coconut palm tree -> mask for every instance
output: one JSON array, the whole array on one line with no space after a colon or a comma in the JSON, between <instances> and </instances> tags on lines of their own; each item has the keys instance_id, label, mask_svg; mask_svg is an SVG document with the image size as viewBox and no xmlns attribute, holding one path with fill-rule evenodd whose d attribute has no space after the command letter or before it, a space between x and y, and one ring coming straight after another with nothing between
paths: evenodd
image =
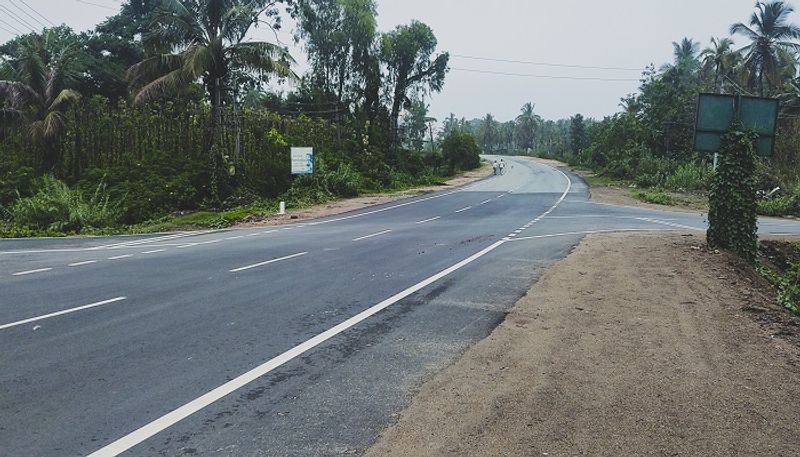
<instances>
[{"instance_id":1,"label":"coconut palm tree","mask_svg":"<svg viewBox=\"0 0 800 457\"><path fill-rule=\"evenodd\" d=\"M724 79L728 76L738 63L740 54L733 50L734 42L731 38L711 38L711 45L703 50L700 55L703 66L706 70L714 73L714 90L718 93L722 92Z\"/></svg>"},{"instance_id":2,"label":"coconut palm tree","mask_svg":"<svg viewBox=\"0 0 800 457\"><path fill-rule=\"evenodd\" d=\"M57 32L53 29L47 29L41 34L32 34L20 42L13 57L0 63L0 115L7 120L21 120L27 124L32 143L39 150L41 155L38 159L40 171L57 172L60 161L60 140L66 125L66 113L70 106L81 98L80 93L67 87L77 75L76 65L80 55L80 50L76 43L64 44L58 40Z\"/></svg>"},{"instance_id":3,"label":"coconut palm tree","mask_svg":"<svg viewBox=\"0 0 800 457\"><path fill-rule=\"evenodd\" d=\"M768 2L758 1L755 6L756 10L750 18L749 26L742 23L738 23L731 26L730 33L742 35L748 38L752 42L740 50L744 55L744 64L749 72L748 84L752 88L756 88L761 96L773 93L780 85L780 74L786 65L795 65L793 54L800 50L800 46L794 41L800 39L800 27L789 23L789 16L795 9L783 1L772 1Z\"/></svg>"},{"instance_id":4,"label":"coconut palm tree","mask_svg":"<svg viewBox=\"0 0 800 457\"><path fill-rule=\"evenodd\" d=\"M528 101L521 109L521 113L516 119L516 135L519 141L520 147L526 151L534 147L536 131L542 120L540 116L536 115L534 111L535 105Z\"/></svg>"},{"instance_id":5,"label":"coconut palm tree","mask_svg":"<svg viewBox=\"0 0 800 457\"><path fill-rule=\"evenodd\" d=\"M673 53L676 66L684 66L695 70L699 65L697 57L699 50L699 43L689 38L684 38L679 42L673 42Z\"/></svg>"},{"instance_id":6,"label":"coconut palm tree","mask_svg":"<svg viewBox=\"0 0 800 457\"><path fill-rule=\"evenodd\" d=\"M146 38L147 42L161 48L175 49L179 51L150 57L131 67L128 72L128 79L135 93L134 103L141 104L180 90L195 82L202 82L213 108L214 132L221 126L221 109L234 83L234 77L243 73L250 75L273 75L283 78L297 79L290 67L294 61L286 48L267 42L245 41L252 27L261 21L259 17L268 12L274 3L262 0L163 0L160 6L154 11L151 31Z\"/></svg>"}]
</instances>

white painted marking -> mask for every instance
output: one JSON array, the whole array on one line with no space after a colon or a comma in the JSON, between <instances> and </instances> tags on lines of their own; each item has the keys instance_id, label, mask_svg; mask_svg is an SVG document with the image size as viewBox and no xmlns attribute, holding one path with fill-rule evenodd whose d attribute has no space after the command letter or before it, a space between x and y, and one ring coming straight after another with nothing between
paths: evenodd
<instances>
[{"instance_id":1,"label":"white painted marking","mask_svg":"<svg viewBox=\"0 0 800 457\"><path fill-rule=\"evenodd\" d=\"M234 273L248 270L287 260L303 256L309 253L307 252L299 253L271 260L244 267L239 268L230 270L230 272Z\"/></svg>"},{"instance_id":2,"label":"white painted marking","mask_svg":"<svg viewBox=\"0 0 800 457\"><path fill-rule=\"evenodd\" d=\"M416 222L415 224L423 224L437 220L441 218L441 216L437 216L432 218Z\"/></svg>"},{"instance_id":3,"label":"white painted marking","mask_svg":"<svg viewBox=\"0 0 800 457\"><path fill-rule=\"evenodd\" d=\"M277 230L270 230L259 233L262 235L265 235L275 233L279 231Z\"/></svg>"},{"instance_id":4,"label":"white painted marking","mask_svg":"<svg viewBox=\"0 0 800 457\"><path fill-rule=\"evenodd\" d=\"M207 245L219 243L223 241L222 239L216 239L214 240L213 240L202 242L197 243L197 245Z\"/></svg>"},{"instance_id":5,"label":"white painted marking","mask_svg":"<svg viewBox=\"0 0 800 457\"><path fill-rule=\"evenodd\" d=\"M71 267L76 267L83 266L96 263L99 261L94 260L90 260L88 261L79 262L75 263L72 263L67 266Z\"/></svg>"},{"instance_id":6,"label":"white painted marking","mask_svg":"<svg viewBox=\"0 0 800 457\"><path fill-rule=\"evenodd\" d=\"M519 237L508 241L515 241L513 242L532 240L547 238L571 236L610 233L637 232L667 232L676 231L673 229L609 229L605 230L596 230L573 232L568 232L533 236L523 237Z\"/></svg>"},{"instance_id":7,"label":"white painted marking","mask_svg":"<svg viewBox=\"0 0 800 457\"><path fill-rule=\"evenodd\" d=\"M479 204L479 205L483 205L487 204L491 202L491 199L488 199L484 201Z\"/></svg>"},{"instance_id":8,"label":"white painted marking","mask_svg":"<svg viewBox=\"0 0 800 457\"><path fill-rule=\"evenodd\" d=\"M40 268L42 269L39 269L24 271L11 274L14 276L22 276L34 274L49 271L53 269L54 268Z\"/></svg>"},{"instance_id":9,"label":"white painted marking","mask_svg":"<svg viewBox=\"0 0 800 457\"><path fill-rule=\"evenodd\" d=\"M454 194L466 190L467 188L461 189L441 194L415 200L408 202L387 207L376 210L356 214L327 220L324 221L308 223L307 226L314 226L356 218L379 213L411 205L417 204L422 202L440 198Z\"/></svg>"},{"instance_id":10,"label":"white painted marking","mask_svg":"<svg viewBox=\"0 0 800 457\"><path fill-rule=\"evenodd\" d=\"M121 255L107 258L109 259L107 260L118 260L133 257L133 255L132 254L128 254L126 255Z\"/></svg>"},{"instance_id":11,"label":"white painted marking","mask_svg":"<svg viewBox=\"0 0 800 457\"><path fill-rule=\"evenodd\" d=\"M244 236L248 237L253 237L261 235L263 233L252 233Z\"/></svg>"},{"instance_id":12,"label":"white painted marking","mask_svg":"<svg viewBox=\"0 0 800 457\"><path fill-rule=\"evenodd\" d=\"M125 300L127 297L118 297L113 299L107 300L77 307L44 315L2 325L0 325L0 330L6 329L49 318L63 315L104 305Z\"/></svg>"},{"instance_id":13,"label":"white painted marking","mask_svg":"<svg viewBox=\"0 0 800 457\"><path fill-rule=\"evenodd\" d=\"M157 250L146 251L141 253L141 254L146 255L152 254L159 253L167 251L167 249L155 249Z\"/></svg>"},{"instance_id":14,"label":"white painted marking","mask_svg":"<svg viewBox=\"0 0 800 457\"><path fill-rule=\"evenodd\" d=\"M178 249L183 249L197 246L197 243L190 243L192 244L181 245L176 248Z\"/></svg>"},{"instance_id":15,"label":"white painted marking","mask_svg":"<svg viewBox=\"0 0 800 457\"><path fill-rule=\"evenodd\" d=\"M690 230L703 232L707 231L705 229L674 223L668 222L661 220L649 218L635 218L639 220L672 227Z\"/></svg>"},{"instance_id":16,"label":"white painted marking","mask_svg":"<svg viewBox=\"0 0 800 457\"><path fill-rule=\"evenodd\" d=\"M236 240L244 238L245 237L241 235L239 236L234 236L226 238L226 240L232 241L230 240Z\"/></svg>"},{"instance_id":17,"label":"white painted marking","mask_svg":"<svg viewBox=\"0 0 800 457\"><path fill-rule=\"evenodd\" d=\"M518 229L520 230L516 230L514 233L518 234L522 232L524 229Z\"/></svg>"},{"instance_id":18,"label":"white painted marking","mask_svg":"<svg viewBox=\"0 0 800 457\"><path fill-rule=\"evenodd\" d=\"M473 208L471 207L473 206L470 206L463 208L459 210L455 211L455 213L459 213L467 211Z\"/></svg>"},{"instance_id":19,"label":"white painted marking","mask_svg":"<svg viewBox=\"0 0 800 457\"><path fill-rule=\"evenodd\" d=\"M508 235L509 238L513 238L518 236L518 234L514 233Z\"/></svg>"},{"instance_id":20,"label":"white painted marking","mask_svg":"<svg viewBox=\"0 0 800 457\"><path fill-rule=\"evenodd\" d=\"M380 232L365 236L353 239L352 241L355 242L375 237L390 233L393 230L385 230Z\"/></svg>"}]
</instances>

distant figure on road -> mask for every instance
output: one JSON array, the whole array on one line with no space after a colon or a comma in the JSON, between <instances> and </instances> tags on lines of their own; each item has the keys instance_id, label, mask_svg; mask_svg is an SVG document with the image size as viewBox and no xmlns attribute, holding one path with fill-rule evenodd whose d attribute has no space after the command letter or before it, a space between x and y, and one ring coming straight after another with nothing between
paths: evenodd
<instances>
[{"instance_id":1,"label":"distant figure on road","mask_svg":"<svg viewBox=\"0 0 800 457\"><path fill-rule=\"evenodd\" d=\"M492 165L493 165L493 171L494 175L497 175L499 171L499 163L495 158L495 160Z\"/></svg>"},{"instance_id":2,"label":"distant figure on road","mask_svg":"<svg viewBox=\"0 0 800 457\"><path fill-rule=\"evenodd\" d=\"M503 159L500 159L499 166L500 175L503 175L504 173L505 165L506 165Z\"/></svg>"}]
</instances>

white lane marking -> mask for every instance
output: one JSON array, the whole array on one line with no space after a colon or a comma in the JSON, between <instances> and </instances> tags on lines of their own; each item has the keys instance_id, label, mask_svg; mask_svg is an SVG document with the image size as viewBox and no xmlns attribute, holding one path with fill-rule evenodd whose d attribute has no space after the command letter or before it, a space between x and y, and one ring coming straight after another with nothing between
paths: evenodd
<instances>
[{"instance_id":1,"label":"white lane marking","mask_svg":"<svg viewBox=\"0 0 800 457\"><path fill-rule=\"evenodd\" d=\"M202 242L197 243L197 245L206 245L219 243L223 241L222 239L216 239L214 240L213 240Z\"/></svg>"},{"instance_id":2,"label":"white lane marking","mask_svg":"<svg viewBox=\"0 0 800 457\"><path fill-rule=\"evenodd\" d=\"M637 232L666 232L675 231L675 229L607 229L603 230L594 230L574 232L568 232L524 237L520 237L510 240L514 242L532 240L547 238L571 236L610 233Z\"/></svg>"},{"instance_id":3,"label":"white lane marking","mask_svg":"<svg viewBox=\"0 0 800 457\"><path fill-rule=\"evenodd\" d=\"M241 236L234 236L226 238L225 239L230 241L235 240L241 239L245 237L243 236L239 235Z\"/></svg>"},{"instance_id":4,"label":"white lane marking","mask_svg":"<svg viewBox=\"0 0 800 457\"><path fill-rule=\"evenodd\" d=\"M332 219L318 222L314 222L306 224L308 226L314 226L358 218L365 216L379 213L427 201L444 197L466 190L467 188L457 190L448 192L441 194L415 200L408 202L387 207L376 210L356 214Z\"/></svg>"},{"instance_id":5,"label":"white lane marking","mask_svg":"<svg viewBox=\"0 0 800 457\"><path fill-rule=\"evenodd\" d=\"M120 454L230 394L263 376L341 333L360 323L414 293L434 283L493 251L509 240L502 239L464 260L424 280L318 335L251 370L134 431L89 455L88 457L112 457ZM548 214L561 204L572 187L572 183L568 176L562 172L568 182L567 189L559 200L548 210Z\"/></svg>"},{"instance_id":6,"label":"white lane marking","mask_svg":"<svg viewBox=\"0 0 800 457\"><path fill-rule=\"evenodd\" d=\"M707 230L691 226L674 223L668 222L661 220L649 218L643 218L639 217L638 220L667 226L684 229L703 232Z\"/></svg>"},{"instance_id":7,"label":"white lane marking","mask_svg":"<svg viewBox=\"0 0 800 457\"><path fill-rule=\"evenodd\" d=\"M87 250L94 250L121 247L131 247L143 244L146 244L154 242L171 240L196 235L211 233L211 231L199 231L197 232L182 233L141 239L132 241L117 243L90 248Z\"/></svg>"},{"instance_id":8,"label":"white lane marking","mask_svg":"<svg viewBox=\"0 0 800 457\"><path fill-rule=\"evenodd\" d=\"M31 270L14 273L13 272L12 276L22 276L34 274L49 271L53 269L54 268L43 268L39 269Z\"/></svg>"},{"instance_id":9,"label":"white lane marking","mask_svg":"<svg viewBox=\"0 0 800 457\"><path fill-rule=\"evenodd\" d=\"M167 414L151 422L89 455L88 457L110 457L119 455L142 442L254 381L358 324L407 297L447 276L493 251L503 244L503 241L499 241L462 261L410 287L304 342L257 367L189 402Z\"/></svg>"},{"instance_id":10,"label":"white lane marking","mask_svg":"<svg viewBox=\"0 0 800 457\"><path fill-rule=\"evenodd\" d=\"M508 194L503 194L497 197L495 198L498 199L499 199L504 197Z\"/></svg>"},{"instance_id":11,"label":"white lane marking","mask_svg":"<svg viewBox=\"0 0 800 457\"><path fill-rule=\"evenodd\" d=\"M250 234L244 236L246 237L253 237L261 235L263 233L252 233Z\"/></svg>"},{"instance_id":12,"label":"white lane marking","mask_svg":"<svg viewBox=\"0 0 800 457\"><path fill-rule=\"evenodd\" d=\"M90 260L88 261L79 262L75 263L72 263L67 266L71 267L77 267L92 264L99 262L96 260Z\"/></svg>"},{"instance_id":13,"label":"white lane marking","mask_svg":"<svg viewBox=\"0 0 800 457\"><path fill-rule=\"evenodd\" d=\"M73 308L52 313L2 325L0 325L0 330L2 330L49 318L63 315L104 305L125 300L127 297L119 297L115 298Z\"/></svg>"},{"instance_id":14,"label":"white lane marking","mask_svg":"<svg viewBox=\"0 0 800 457\"><path fill-rule=\"evenodd\" d=\"M467 211L473 208L471 207L473 206L470 206L463 208L459 210L455 211L455 213L459 213Z\"/></svg>"},{"instance_id":15,"label":"white lane marking","mask_svg":"<svg viewBox=\"0 0 800 457\"><path fill-rule=\"evenodd\" d=\"M248 270L287 260L303 256L308 254L308 252L299 253L271 260L255 264L239 268L230 270L231 273L234 273Z\"/></svg>"},{"instance_id":16,"label":"white lane marking","mask_svg":"<svg viewBox=\"0 0 800 457\"><path fill-rule=\"evenodd\" d=\"M126 255L122 255L110 257L109 256L108 260L118 260L133 257L133 255L132 254L128 254Z\"/></svg>"},{"instance_id":17,"label":"white lane marking","mask_svg":"<svg viewBox=\"0 0 800 457\"><path fill-rule=\"evenodd\" d=\"M259 234L264 235L265 235L278 232L278 230L270 230L259 233Z\"/></svg>"},{"instance_id":18,"label":"white lane marking","mask_svg":"<svg viewBox=\"0 0 800 457\"><path fill-rule=\"evenodd\" d=\"M157 250L146 251L141 253L141 254L146 255L158 253L167 251L167 249L155 249Z\"/></svg>"},{"instance_id":19,"label":"white lane marking","mask_svg":"<svg viewBox=\"0 0 800 457\"><path fill-rule=\"evenodd\" d=\"M190 243L192 244L187 244L178 246L177 249L183 249L197 246L199 244L195 243Z\"/></svg>"},{"instance_id":20,"label":"white lane marking","mask_svg":"<svg viewBox=\"0 0 800 457\"><path fill-rule=\"evenodd\" d=\"M479 204L480 205L478 206L483 205L487 204L491 202L491 199L488 199L484 201Z\"/></svg>"},{"instance_id":21,"label":"white lane marking","mask_svg":"<svg viewBox=\"0 0 800 457\"><path fill-rule=\"evenodd\" d=\"M390 233L393 230L385 230L380 232L369 235L356 238L351 241L355 242L375 237Z\"/></svg>"},{"instance_id":22,"label":"white lane marking","mask_svg":"<svg viewBox=\"0 0 800 457\"><path fill-rule=\"evenodd\" d=\"M514 233L518 234L522 232L524 229L519 229L514 232Z\"/></svg>"},{"instance_id":23,"label":"white lane marking","mask_svg":"<svg viewBox=\"0 0 800 457\"><path fill-rule=\"evenodd\" d=\"M441 216L437 216L432 218L416 222L415 224L423 224L437 220L441 218Z\"/></svg>"}]
</instances>

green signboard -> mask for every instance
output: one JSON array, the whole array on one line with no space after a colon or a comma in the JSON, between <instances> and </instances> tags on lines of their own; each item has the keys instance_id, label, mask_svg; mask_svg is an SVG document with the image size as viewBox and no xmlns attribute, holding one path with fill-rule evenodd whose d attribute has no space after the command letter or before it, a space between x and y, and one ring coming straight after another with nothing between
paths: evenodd
<instances>
[{"instance_id":1,"label":"green signboard","mask_svg":"<svg viewBox=\"0 0 800 457\"><path fill-rule=\"evenodd\" d=\"M719 151L722 137L732 123L734 119L738 118L745 128L752 130L759 134L759 138L756 144L758 154L765 157L769 157L773 154L779 104L777 99L704 93L699 95L697 113L694 146L695 151L715 153Z\"/></svg>"}]
</instances>

